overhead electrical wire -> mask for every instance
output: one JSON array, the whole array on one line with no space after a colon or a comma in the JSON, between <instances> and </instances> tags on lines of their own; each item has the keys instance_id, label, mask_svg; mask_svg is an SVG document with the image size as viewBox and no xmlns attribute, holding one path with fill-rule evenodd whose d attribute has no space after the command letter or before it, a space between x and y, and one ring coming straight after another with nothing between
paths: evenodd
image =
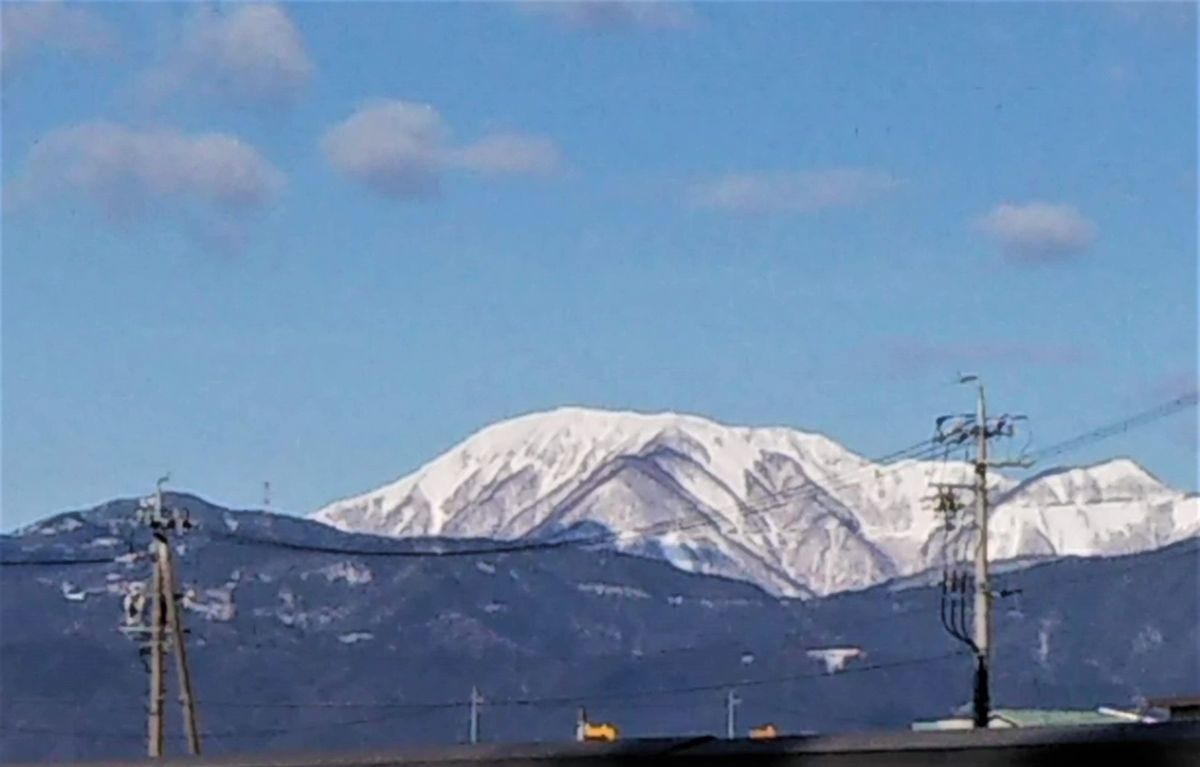
<instances>
[{"instance_id":1,"label":"overhead electrical wire","mask_svg":"<svg viewBox=\"0 0 1200 767\"><path fill-rule=\"evenodd\" d=\"M487 547L418 551L359 549L305 544L246 536L220 534L215 537L248 545L258 545L336 555L422 558L427 557L462 557L600 545L626 538L636 538L682 531L715 524L711 519L685 521L671 520L624 531L611 531L591 536L572 537L553 540L519 541ZM834 484L820 485L808 484L771 494L772 501L760 505L738 504L743 517L765 514L809 495L830 494L864 484L868 480L849 481L854 477L872 472L880 475L900 470L904 465L896 462L902 459L918 460L936 458L943 454L944 446L932 437L892 452L869 464L840 477L833 477ZM1197 404L1197 393L1190 393L1131 416L1101 426L1033 452L1028 457L1039 459L1066 453L1118 434L1127 432L1173 415Z\"/></svg>"},{"instance_id":2,"label":"overhead electrical wire","mask_svg":"<svg viewBox=\"0 0 1200 767\"><path fill-rule=\"evenodd\" d=\"M97 565L106 564L110 565L114 563L114 557L67 557L55 559L53 558L2 560L0 566L9 567L61 566L82 565Z\"/></svg>"},{"instance_id":3,"label":"overhead electrical wire","mask_svg":"<svg viewBox=\"0 0 1200 767\"><path fill-rule=\"evenodd\" d=\"M488 707L551 707L598 702L622 702L699 693L857 674L897 668L921 666L970 655L964 649L941 654L854 666L835 672L811 672L767 677L732 679L718 682L615 693L489 698L482 704ZM268 709L386 709L389 714L331 722L305 723L297 726L247 730L209 731L202 734L208 739L241 739L285 735L301 730L353 727L392 721L401 716L444 710L463 710L471 705L464 701L405 702L389 701L358 702L348 701L286 702L263 703L206 699L200 703L207 708ZM141 740L145 733L121 733L104 730L87 731L0 724L0 732L106 739ZM1163 559L1199 555L1198 551L1193 547L1145 560L1138 560L1104 575L1121 574L1136 569L1159 564ZM36 699L9 699L9 703L83 702L48 698ZM680 703L652 704L631 703L624 707L679 707ZM1095 573L1077 577L1051 580L1053 584L1086 578L1094 581ZM896 614L891 614L880 618L893 619Z\"/></svg>"},{"instance_id":4,"label":"overhead electrical wire","mask_svg":"<svg viewBox=\"0 0 1200 767\"><path fill-rule=\"evenodd\" d=\"M964 651L957 650L938 654L856 665L837 671L808 672L762 677L729 679L708 683L606 693L582 693L541 696L487 697L482 704L489 708L549 708L586 703L638 701L646 699L688 695L738 688L751 688L809 680L837 678L897 669L923 666L965 656ZM278 703L262 704L240 701L200 700L197 704L206 708L248 709L335 709L358 708L387 709L394 712L426 712L469 708L469 701L456 700L419 702L364 702L360 705L348 702ZM305 723L292 728L272 728L255 733L251 731L235 731L219 734L215 731L202 734L208 737L252 737L258 734L282 734L291 731L316 727L342 726L394 719L400 714L394 713L386 716L322 724ZM17 726L0 725L0 731L9 731L103 737L126 737L122 734L105 731L56 730L49 728L28 728Z\"/></svg>"},{"instance_id":5,"label":"overhead electrical wire","mask_svg":"<svg viewBox=\"0 0 1200 767\"><path fill-rule=\"evenodd\" d=\"M601 545L630 537L635 538L712 526L713 520L705 518L691 521L672 520L624 531L610 531L592 536L570 537L553 540L514 541L481 547L452 548L433 550L408 550L357 548L320 545L209 531L211 537L237 544L270 547L296 551L344 556L412 558L446 558L483 556ZM803 485L771 494L772 501L761 505L738 504L743 517L763 514L785 506L808 495L828 494L863 484L867 480L849 481L853 477L871 472L882 475L902 468L904 464L890 463L904 458L919 460L939 457L944 446L930 438L891 452L868 464L841 477L833 477L834 485ZM1028 457L1039 459L1066 453L1112 436L1145 426L1197 404L1197 393L1193 392L1170 400L1155 407L1036 450ZM0 560L0 567L94 565L112 563L112 557L67 558Z\"/></svg>"},{"instance_id":6,"label":"overhead electrical wire","mask_svg":"<svg viewBox=\"0 0 1200 767\"><path fill-rule=\"evenodd\" d=\"M661 696L727 688L731 686L760 686L777 680L788 681L846 674L939 661L951 657L970 654L963 650L938 655L898 660L884 663L856 665L835 673L817 672L679 687L673 687L607 695L563 695L547 697L488 698L488 706L520 706L562 704L583 700L626 699ZM227 700L206 698L198 702L205 707L258 709L359 708L382 708L400 710L422 710L464 708L470 704L465 701L417 702L405 701L315 701L311 702ZM1087 573L1074 576L1049 578L1048 585L1053 586L1076 581L1118 576L1143 568L1160 566L1163 561L1189 557L1200 557L1200 547L1191 546L1175 551L1139 558L1101 573ZM839 635L846 629L893 621L900 617L925 613L929 606L915 603L911 608L837 624ZM93 706L97 701L54 696L6 697L6 703L13 704ZM645 655L670 654L700 651L733 643L720 642L665 648ZM1024 582L1040 568L1056 562L1049 562L1015 573L1000 573L996 575L997 585L1016 579ZM804 629L792 629L776 636L784 639L805 634ZM623 655L627 653L602 653L600 657ZM132 708L143 709L142 704L129 704Z\"/></svg>"},{"instance_id":7,"label":"overhead electrical wire","mask_svg":"<svg viewBox=\"0 0 1200 767\"><path fill-rule=\"evenodd\" d=\"M1200 393L1194 391L1175 398L1131 416L1098 427L1078 435L1030 452L1029 457L1038 460L1070 452L1098 441L1145 426L1162 419L1196 406Z\"/></svg>"},{"instance_id":8,"label":"overhead electrical wire","mask_svg":"<svg viewBox=\"0 0 1200 767\"><path fill-rule=\"evenodd\" d=\"M205 531L211 538L240 545L268 547L295 551L342 556L411 558L450 558L483 556L601 545L627 537L635 538L681 531L714 524L710 519L688 521L670 520L624 531L549 540L519 540L480 547L453 548L434 550L407 550L341 547L297 542L210 530ZM813 495L850 488L864 482L844 482L833 486L803 485L771 494L772 502L761 505L738 504L745 517L760 514L785 506L807 495ZM905 457L917 460L927 457L941 447L932 439L926 439L890 453L841 477L833 476L834 482L874 471L884 473L896 470L900 466L887 466L880 468L877 464ZM39 566L90 565L112 563L112 557L0 560L0 566ZM520 510L518 514L537 505L536 502Z\"/></svg>"},{"instance_id":9,"label":"overhead electrical wire","mask_svg":"<svg viewBox=\"0 0 1200 767\"><path fill-rule=\"evenodd\" d=\"M807 673L606 694L488 699L487 706L555 706L587 701L625 701L651 697L691 694L738 687L750 687L934 663L969 654L961 650L934 656L855 666L833 673ZM405 552L343 549L339 547L324 547L273 540L240 539L252 544L341 555L431 557L483 555L520 552L608 542L627 535L644 535L668 529L681 530L694 525L661 524L622 533L611 533L586 539L570 538L553 541L514 542L475 550L465 549L431 552ZM1157 421L1197 404L1197 395L1193 392L1156 407L1034 451L1030 456L1039 459L1062 454ZM238 708L383 708L406 711L427 711L465 708L468 704L462 701L369 703L325 702L266 705L245 701L202 701L207 706ZM852 487L862 482L849 482L832 486L806 485L773 495L774 502L759 506L740 505L744 515L764 513L809 493L829 493ZM305 724L295 728L278 728L255 731L207 732L205 737L230 738L285 734L301 728L354 726L395 719L393 715L323 724ZM143 733L125 735L106 731L61 730L0 725L2 731L85 737L116 737L143 738ZM0 561L3 566L44 566L112 564L112 557L65 558ZM883 456L878 463L905 457L916 459L934 456L941 447L930 439ZM1120 574L1161 561L1163 556L1136 562L1113 572ZM898 467L880 467L868 465L846 477L867 471L888 472ZM1164 557L1196 556L1198 552L1192 549L1184 549ZM1054 584L1096 576L1090 573L1082 576L1052 579ZM700 649L696 647L681 647L679 651ZM705 518L699 524L710 525L711 521ZM896 614L881 617L892 620Z\"/></svg>"},{"instance_id":10,"label":"overhead electrical wire","mask_svg":"<svg viewBox=\"0 0 1200 767\"><path fill-rule=\"evenodd\" d=\"M625 538L638 538L688 530L698 527L712 527L715 523L706 517L698 520L669 520L623 531L611 531L588 536L578 536L548 540L516 541L480 547L454 548L434 550L405 550L339 547L285 541L231 533L208 531L213 538L237 544L272 547L298 551L346 556L411 558L442 558L469 557L604 545ZM832 477L834 485L807 484L769 494L772 501L762 504L738 504L743 517L759 515L784 507L799 499L851 488L866 483L866 479L848 482L849 478L874 472L881 475L904 467L898 465L880 466L876 463L870 463L844 475ZM931 440L926 440L888 455L893 457L903 455L916 461L933 455L940 447ZM630 459L638 456L623 456Z\"/></svg>"}]
</instances>

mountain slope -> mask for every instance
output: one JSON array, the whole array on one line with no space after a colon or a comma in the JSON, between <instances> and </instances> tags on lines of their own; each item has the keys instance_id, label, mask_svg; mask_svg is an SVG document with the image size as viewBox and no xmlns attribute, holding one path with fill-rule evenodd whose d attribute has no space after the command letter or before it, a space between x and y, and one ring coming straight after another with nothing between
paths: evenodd
<instances>
[{"instance_id":1,"label":"mountain slope","mask_svg":"<svg viewBox=\"0 0 1200 767\"><path fill-rule=\"evenodd\" d=\"M962 462L906 460L877 465L824 436L790 429L730 427L700 417L564 408L517 418L485 428L410 475L374 491L330 504L313 517L342 530L400 537L430 535L508 539L545 537L582 524L610 533L615 548L664 558L685 569L749 580L781 595L829 594L924 570L941 560L940 519L928 499L933 481L970 482L973 469ZM1051 472L1021 483L993 473L995 550L998 557L1125 553L1150 549L1197 532L1196 504L1128 461L1120 460L1067 472Z\"/></svg>"},{"instance_id":2,"label":"mountain slope","mask_svg":"<svg viewBox=\"0 0 1200 767\"><path fill-rule=\"evenodd\" d=\"M804 601L778 599L747 583L687 573L654 559L573 548L449 558L366 556L296 550L291 544L337 549L411 551L418 543L351 536L309 521L263 513L228 511L193 497L169 495L168 502L188 508L198 527L177 541L177 563L205 753L457 742L466 737L467 699L473 685L483 693L482 732L485 741L570 739L577 705L620 726L624 736L720 734L724 726L722 702L729 686L739 690L742 726L771 721L787 732L907 726L913 719L944 716L971 699L971 663L938 625L938 589L894 585ZM135 643L119 632L123 594L148 577L150 563L127 552L147 550L147 531L135 521L134 501L118 501L91 511L62 515L0 539L0 561L112 559L95 565L0 566L0 761L134 757L144 752L146 674ZM1100 704L1130 705L1136 697L1185 692L1200 683L1200 617L1196 600L1169 598L1200 589L1200 542L1189 541L1154 552L1112 559L1068 559L998 575L997 588L1020 592L997 602L994 624L994 698L998 706L1094 707ZM168 709L169 752L184 751L174 703Z\"/></svg>"}]
</instances>

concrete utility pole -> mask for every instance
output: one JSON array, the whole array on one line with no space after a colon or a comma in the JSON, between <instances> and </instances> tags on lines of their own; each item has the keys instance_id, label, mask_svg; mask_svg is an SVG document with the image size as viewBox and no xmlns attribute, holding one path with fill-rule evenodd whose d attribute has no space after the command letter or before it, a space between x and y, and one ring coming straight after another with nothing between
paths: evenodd
<instances>
[{"instance_id":1,"label":"concrete utility pole","mask_svg":"<svg viewBox=\"0 0 1200 767\"><path fill-rule=\"evenodd\" d=\"M944 416L938 419L938 440L948 445L967 445L972 437L976 441L974 462L975 524L979 535L974 557L973 632L969 638L965 632L965 621L957 622L952 612L949 621L946 615L946 587L943 583L943 623L952 634L970 647L975 657L973 696L973 723L976 728L987 728L990 718L991 610L993 595L989 578L989 507L987 473L989 468L1030 466L1031 462L1027 460L993 462L989 457L989 440L996 437L1011 437L1014 433L1014 422L1023 420L1024 416L1003 415L989 422L984 384L977 375L960 376L960 383L974 383L978 389L975 415ZM958 485L942 485L939 496L944 502L944 508L952 511L957 506L952 497L943 495ZM954 424L947 431L942 431L946 423Z\"/></svg>"},{"instance_id":2,"label":"concrete utility pole","mask_svg":"<svg viewBox=\"0 0 1200 767\"><path fill-rule=\"evenodd\" d=\"M726 738L731 739L736 738L736 707L742 702L733 689L728 691L726 698Z\"/></svg>"},{"instance_id":3,"label":"concrete utility pole","mask_svg":"<svg viewBox=\"0 0 1200 767\"><path fill-rule=\"evenodd\" d=\"M976 519L979 535L975 559L974 638L976 653L976 668L974 690L974 727L987 729L990 719L990 700L989 677L991 628L990 624L991 596L988 568L988 493L987 480L989 431L986 410L985 390L982 382L977 380L978 392L976 420L978 437L977 458L975 465L976 481Z\"/></svg>"},{"instance_id":4,"label":"concrete utility pole","mask_svg":"<svg viewBox=\"0 0 1200 767\"><path fill-rule=\"evenodd\" d=\"M470 700L469 740L472 745L478 743L479 737L479 706L483 701L478 691L477 687L472 687Z\"/></svg>"}]
</instances>

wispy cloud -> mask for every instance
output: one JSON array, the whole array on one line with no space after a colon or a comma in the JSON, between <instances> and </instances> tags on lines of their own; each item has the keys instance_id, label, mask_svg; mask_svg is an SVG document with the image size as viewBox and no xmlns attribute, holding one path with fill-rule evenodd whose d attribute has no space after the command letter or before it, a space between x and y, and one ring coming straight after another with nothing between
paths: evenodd
<instances>
[{"instance_id":1,"label":"wispy cloud","mask_svg":"<svg viewBox=\"0 0 1200 767\"><path fill-rule=\"evenodd\" d=\"M761 172L733 173L689 184L685 190L685 201L691 206L705 209L752 213L773 212L812 212L826 209L853 206L872 200L896 189L902 183L888 172L863 168L834 168L822 170L795 172Z\"/></svg>"},{"instance_id":2,"label":"wispy cloud","mask_svg":"<svg viewBox=\"0 0 1200 767\"><path fill-rule=\"evenodd\" d=\"M446 159L449 165L483 173L546 174L552 173L559 167L561 160L557 146L549 138L516 134L497 134L485 137L473 143L447 152Z\"/></svg>"},{"instance_id":3,"label":"wispy cloud","mask_svg":"<svg viewBox=\"0 0 1200 767\"><path fill-rule=\"evenodd\" d=\"M238 4L224 12L205 5L197 11L176 50L169 54L164 62L143 76L144 94L153 100L187 91L244 105L276 105L294 100L308 84L315 68L307 53L302 36L283 8L274 4Z\"/></svg>"},{"instance_id":4,"label":"wispy cloud","mask_svg":"<svg viewBox=\"0 0 1200 767\"><path fill-rule=\"evenodd\" d=\"M884 350L888 368L896 372L915 373L937 370L951 374L981 365L1007 365L1049 367L1075 365L1088 360L1088 353L1077 345L1019 341L1007 342L988 341L976 343L958 342L933 342L921 340L898 340L890 343Z\"/></svg>"},{"instance_id":5,"label":"wispy cloud","mask_svg":"<svg viewBox=\"0 0 1200 767\"><path fill-rule=\"evenodd\" d=\"M456 146L451 143L449 130L440 114L431 105L395 100L381 100L366 104L344 121L331 128L323 137L322 147L330 164L337 172L382 194L399 198L412 198L430 195L439 189L443 175L451 170L464 170L484 174L543 175L554 172L562 164L558 147L548 138L515 133L487 135L473 142Z\"/></svg>"},{"instance_id":6,"label":"wispy cloud","mask_svg":"<svg viewBox=\"0 0 1200 767\"><path fill-rule=\"evenodd\" d=\"M200 228L191 233L210 242L231 242L239 239L244 218L271 206L285 186L285 176L250 146L235 136L219 133L188 134L174 130L140 130L98 120L57 130L39 139L9 192L21 204L54 204L65 198L81 196L116 224L136 224L152 216L175 216Z\"/></svg>"},{"instance_id":7,"label":"wispy cloud","mask_svg":"<svg viewBox=\"0 0 1200 767\"><path fill-rule=\"evenodd\" d=\"M687 3L668 0L562 0L553 2L544 0L528 0L517 5L523 12L548 17L567 27L584 30L615 31L648 30L678 30L690 28L697 23L698 17L693 7Z\"/></svg>"},{"instance_id":8,"label":"wispy cloud","mask_svg":"<svg viewBox=\"0 0 1200 767\"><path fill-rule=\"evenodd\" d=\"M978 229L996 242L1008 257L1016 262L1035 264L1061 260L1085 251L1095 240L1095 225L1072 205L1033 201L1025 203L1002 203L974 222Z\"/></svg>"},{"instance_id":9,"label":"wispy cloud","mask_svg":"<svg viewBox=\"0 0 1200 767\"><path fill-rule=\"evenodd\" d=\"M84 55L101 55L114 52L118 48L116 29L94 10L76 5L68 6L61 2L43 2L7 3L0 7L0 72L7 76L14 67L40 49Z\"/></svg>"}]
</instances>

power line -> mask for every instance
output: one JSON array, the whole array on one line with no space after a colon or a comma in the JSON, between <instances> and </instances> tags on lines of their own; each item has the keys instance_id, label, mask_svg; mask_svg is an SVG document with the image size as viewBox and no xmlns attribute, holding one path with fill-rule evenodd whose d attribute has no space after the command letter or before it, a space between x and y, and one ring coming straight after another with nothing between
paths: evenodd
<instances>
[{"instance_id":1,"label":"power line","mask_svg":"<svg viewBox=\"0 0 1200 767\"><path fill-rule=\"evenodd\" d=\"M1197 405L1200 392L1191 392L1158 405L1136 414L1095 428L1086 432L1036 450L1029 456L1037 460L1069 452L1115 435L1139 428Z\"/></svg>"},{"instance_id":2,"label":"power line","mask_svg":"<svg viewBox=\"0 0 1200 767\"><path fill-rule=\"evenodd\" d=\"M1056 573L1048 579L1051 586L1086 580L1092 581L1102 576L1114 576L1149 567L1158 566L1164 561L1170 561L1186 557L1195 557L1200 561L1200 543L1182 541L1174 545L1180 545L1179 550L1170 552L1144 552L1121 556L1132 560L1120 566L1113 565L1109 571L1102 574L1089 572L1068 576L1063 576ZM1013 573L1000 574L1004 580L1014 580L1019 584L1034 577L1036 571L1049 565L1060 564L1072 561L1078 561L1078 557L1060 557L1051 562L1027 567Z\"/></svg>"},{"instance_id":3,"label":"power line","mask_svg":"<svg viewBox=\"0 0 1200 767\"><path fill-rule=\"evenodd\" d=\"M267 728L244 730L205 730L199 733L204 737L218 740L254 738L288 734L301 730L321 730L364 725L395 720L399 715L390 714L331 722L306 723L292 727ZM0 724L0 732L10 732L24 734L51 735L117 740L144 740L145 733L105 730L61 729L46 727L5 724ZM177 735L170 738L174 740L183 740L181 736Z\"/></svg>"},{"instance_id":4,"label":"power line","mask_svg":"<svg viewBox=\"0 0 1200 767\"><path fill-rule=\"evenodd\" d=\"M595 535L554 540L522 541L486 547L451 549L436 551L386 551L303 544L239 535L223 535L219 537L248 545L261 545L300 551L351 556L388 556L413 558L432 557L469 557L601 545L614 542L623 538L638 538L710 526L714 523L708 518L687 521L671 520L624 531L611 531ZM736 504L744 518L764 514L810 496L834 493L864 484L868 479L850 481L854 477L872 472L879 476L905 468L904 464L890 463L905 458L915 461L943 456L944 446L932 437L891 452L841 477L832 477L834 484L819 485L809 484L771 494L771 501L763 504ZM1142 412L1099 427L1035 451L1029 457L1036 460L1066 453L1095 442L1148 425L1197 404L1197 393L1192 393L1174 399ZM638 456L621 456L630 460ZM892 464L880 467L881 462Z\"/></svg>"},{"instance_id":5,"label":"power line","mask_svg":"<svg viewBox=\"0 0 1200 767\"><path fill-rule=\"evenodd\" d=\"M710 684L613 694L489 699L489 705L517 706L564 705L582 700L621 700L672 695L725 689L731 685L744 686L757 686L773 682L817 678L934 662L953 657L967 657L969 653L959 651L935 656L900 660L886 663L857 665L835 673L821 672L745 680L716 682ZM412 702L408 701L315 701L307 702L206 699L199 700L198 705L217 708L279 710L320 709L386 709L398 711L453 710L469 706L463 701ZM1158 565L1165 561L1188 557L1200 557L1200 546L1185 544L1180 550L1148 556L1131 554L1124 557L1132 560L1119 567L1112 567L1103 573L1085 573L1073 576L1049 578L1049 585L1123 575L1132 571ZM111 706L113 702L46 696L5 698L8 704L58 704L82 707L97 705ZM923 613L927 606L917 604L908 609L839 624L838 629L892 621L898 617ZM1017 573L998 573L998 579L1024 581L1036 570L1069 561L1069 557L1024 569ZM725 642L666 648L647 655L702 651L733 642ZM783 639L808 633L803 629L796 629L780 635ZM142 706L130 705L140 711Z\"/></svg>"},{"instance_id":6,"label":"power line","mask_svg":"<svg viewBox=\"0 0 1200 767\"><path fill-rule=\"evenodd\" d=\"M563 705L576 703L583 700L592 701L619 701L649 697L659 697L725 690L732 686L743 687L756 687L805 680L836 677L940 662L953 657L962 657L966 654L957 650L949 653L878 663L853 666L837 672L813 672L788 675L776 675L745 680L726 680L710 683L624 693L588 694L539 698L519 698L496 701L491 705L530 706Z\"/></svg>"},{"instance_id":7,"label":"power line","mask_svg":"<svg viewBox=\"0 0 1200 767\"><path fill-rule=\"evenodd\" d=\"M76 557L72 558L63 558L55 559L51 558L4 560L0 561L0 566L11 567L63 566L113 564L116 560L112 557L91 557L85 558Z\"/></svg>"},{"instance_id":8,"label":"power line","mask_svg":"<svg viewBox=\"0 0 1200 767\"><path fill-rule=\"evenodd\" d=\"M637 701L642 699L694 694L728 689L731 685L739 687L756 687L814 679L840 677L936 663L965 655L961 650L948 653L854 666L835 672L811 672L682 686L614 693L537 696L488 699L487 707L558 707L577 704L582 701ZM399 715L394 713L385 716L369 717L325 723L303 723L291 728L272 728L257 730L205 731L200 734L207 738L238 738L285 734L299 730L352 726L393 720ZM3 724L0 730L36 734L54 734L68 736L142 740L144 733L124 733L105 730L72 730ZM416 712L429 712L464 708L469 704L462 701L440 701L435 702L376 705L371 707ZM217 701L201 701L202 706L221 706ZM340 708L344 706L315 705L316 708ZM646 707L643 703L632 706Z\"/></svg>"},{"instance_id":9,"label":"power line","mask_svg":"<svg viewBox=\"0 0 1200 767\"><path fill-rule=\"evenodd\" d=\"M714 525L711 519L704 518L697 520L670 520L623 531L611 531L594 535L550 540L521 541L484 547L455 548L440 550L386 550L340 547L284 541L230 533L209 534L214 537L243 545L258 545L297 551L347 556L412 558L443 558L470 557L600 545L614 542L622 538L637 538L674 532ZM880 475L904 468L901 464L881 468L872 462L840 477L833 476L834 486L808 484L770 494L772 501L764 504L737 504L744 517L764 514L809 496L828 494L863 484L867 480L847 481L852 477L873 472ZM931 440L925 440L887 455L894 457L906 453L910 459L919 460L930 456L940 447ZM628 459L638 456L622 456Z\"/></svg>"},{"instance_id":10,"label":"power line","mask_svg":"<svg viewBox=\"0 0 1200 767\"><path fill-rule=\"evenodd\" d=\"M588 537L555 540L519 541L486 547L407 551L349 548L300 543L242 535L223 534L208 531L209 536L236 543L335 555L412 558L484 556L494 554L517 553L608 543L625 536L638 537L669 532L675 532L712 524L709 519L688 522L670 521L623 532L611 532ZM1145 426L1197 404L1197 392L1176 398L1137 414L1096 428L1033 452L1028 456L1036 460L1066 453L1112 436ZM882 456L875 461L843 476L844 480L871 471L889 473L903 467L899 465L877 466L904 458L917 460L940 457L942 448L932 439L926 439ZM744 514L749 516L766 513L809 494L830 493L864 484L860 481L827 486L806 485L772 494L773 502L759 506L739 504ZM113 558L75 558L0 560L0 566L59 566L108 564ZM533 508L536 502L521 510Z\"/></svg>"}]
</instances>

